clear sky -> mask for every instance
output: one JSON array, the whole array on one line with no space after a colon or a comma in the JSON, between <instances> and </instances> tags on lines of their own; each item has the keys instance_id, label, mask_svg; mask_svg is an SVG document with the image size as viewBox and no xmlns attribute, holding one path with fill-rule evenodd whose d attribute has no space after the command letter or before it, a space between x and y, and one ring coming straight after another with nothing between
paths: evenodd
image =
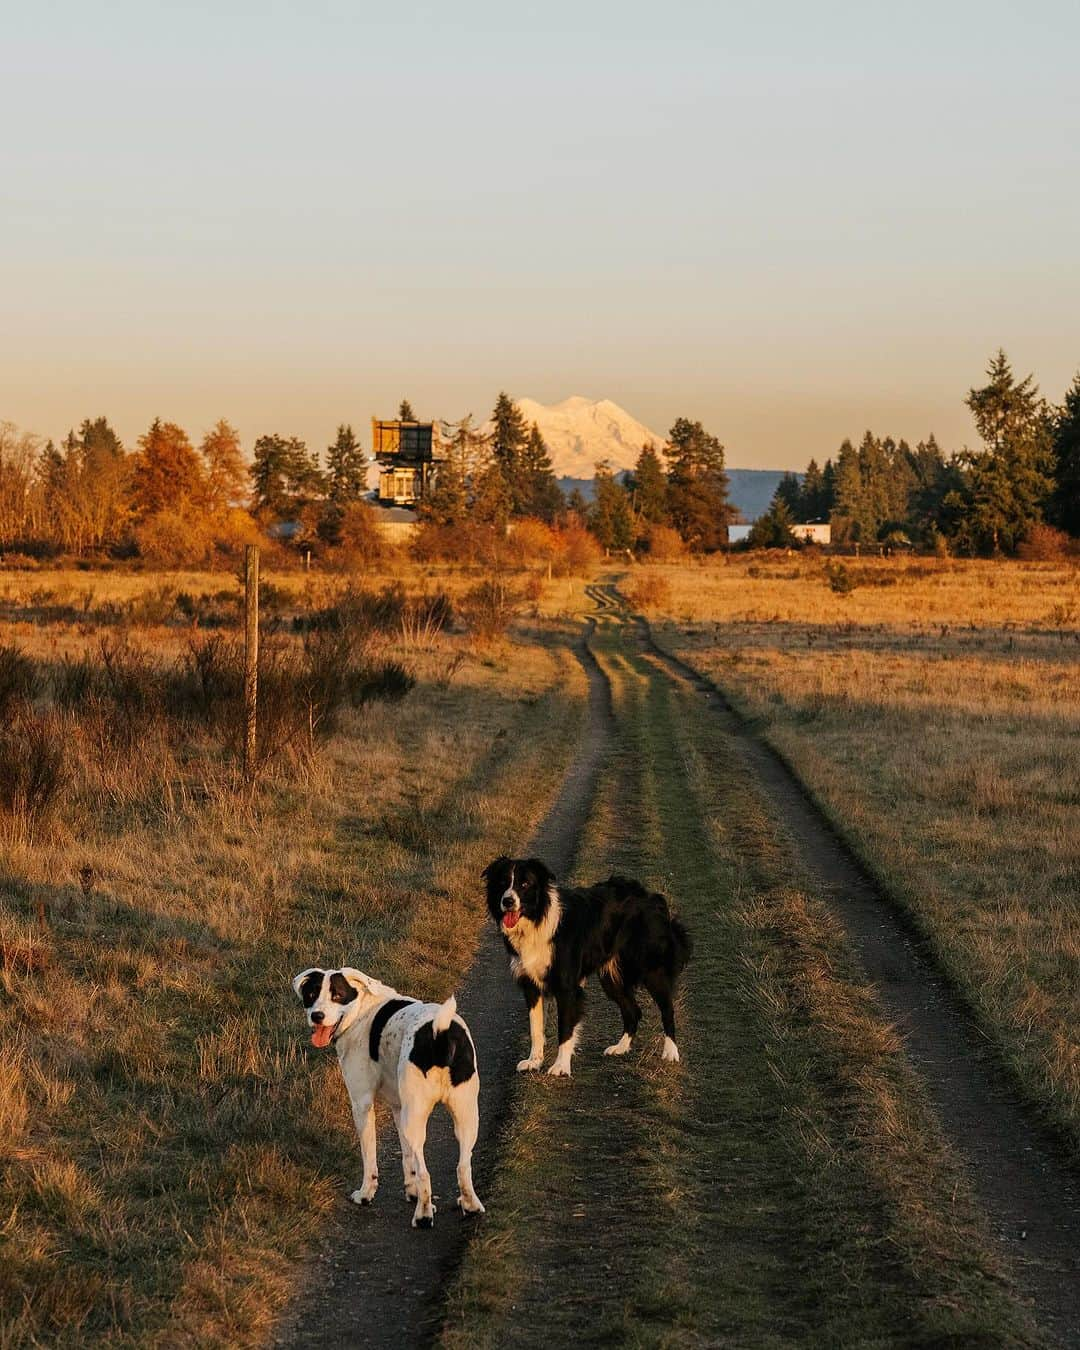
<instances>
[{"instance_id":1,"label":"clear sky","mask_svg":"<svg viewBox=\"0 0 1080 1350\"><path fill-rule=\"evenodd\" d=\"M1080 363L1080 7L1074 0L732 3L470 0L364 2L0 0L0 417L54 437L85 416L106 413L129 445L155 414L181 423L196 437L221 415L238 424L247 445L264 430L298 435L323 448L338 421L392 415L404 394L421 415L486 414L499 389L553 403L573 393L611 398L662 433L679 414L699 418L726 443L731 465L799 467L866 428L916 439L932 429L950 449L975 438L961 399L999 344L1056 399Z\"/></svg>"}]
</instances>

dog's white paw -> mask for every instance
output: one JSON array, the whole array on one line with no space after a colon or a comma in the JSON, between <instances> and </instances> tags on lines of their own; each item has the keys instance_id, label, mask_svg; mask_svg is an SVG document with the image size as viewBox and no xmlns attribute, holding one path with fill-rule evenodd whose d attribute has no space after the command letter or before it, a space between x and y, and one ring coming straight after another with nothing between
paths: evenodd
<instances>
[{"instance_id":1,"label":"dog's white paw","mask_svg":"<svg viewBox=\"0 0 1080 1350\"><path fill-rule=\"evenodd\" d=\"M678 1048L675 1042L669 1038L665 1036L662 1054L662 1060L669 1062L680 1062L680 1056Z\"/></svg>"},{"instance_id":2,"label":"dog's white paw","mask_svg":"<svg viewBox=\"0 0 1080 1350\"><path fill-rule=\"evenodd\" d=\"M370 1185L352 1192L350 1198L353 1203L363 1206L369 1205L373 1202L377 1189L377 1185Z\"/></svg>"},{"instance_id":3,"label":"dog's white paw","mask_svg":"<svg viewBox=\"0 0 1080 1350\"><path fill-rule=\"evenodd\" d=\"M485 1208L478 1197L474 1196L470 1202L464 1195L459 1195L457 1204L464 1214L482 1214L486 1212Z\"/></svg>"},{"instance_id":4,"label":"dog's white paw","mask_svg":"<svg viewBox=\"0 0 1080 1350\"><path fill-rule=\"evenodd\" d=\"M531 1072L538 1071L542 1066L542 1058L527 1058L519 1061L516 1067L518 1072Z\"/></svg>"},{"instance_id":5,"label":"dog's white paw","mask_svg":"<svg viewBox=\"0 0 1080 1350\"><path fill-rule=\"evenodd\" d=\"M604 1051L604 1056L621 1056L626 1054L631 1047L632 1040L629 1035L624 1033L619 1041L607 1047Z\"/></svg>"},{"instance_id":6,"label":"dog's white paw","mask_svg":"<svg viewBox=\"0 0 1080 1350\"><path fill-rule=\"evenodd\" d=\"M571 1069L569 1063L564 1063L557 1059L548 1069L548 1075L556 1077L565 1076L571 1076Z\"/></svg>"}]
</instances>

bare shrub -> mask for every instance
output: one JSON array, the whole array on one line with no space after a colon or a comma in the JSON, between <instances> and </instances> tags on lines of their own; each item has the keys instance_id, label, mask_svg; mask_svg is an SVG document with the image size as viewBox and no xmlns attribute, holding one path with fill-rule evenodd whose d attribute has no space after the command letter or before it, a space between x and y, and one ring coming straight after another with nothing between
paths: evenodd
<instances>
[{"instance_id":1,"label":"bare shrub","mask_svg":"<svg viewBox=\"0 0 1080 1350\"><path fill-rule=\"evenodd\" d=\"M476 641L487 644L504 636L518 611L519 596L500 579L492 578L482 582L465 595L462 607L466 620Z\"/></svg>"},{"instance_id":2,"label":"bare shrub","mask_svg":"<svg viewBox=\"0 0 1080 1350\"><path fill-rule=\"evenodd\" d=\"M471 565L512 565L515 557L513 541L507 538L505 532L488 524L439 525L432 522L423 523L410 545L413 559L420 563L443 562Z\"/></svg>"},{"instance_id":3,"label":"bare shrub","mask_svg":"<svg viewBox=\"0 0 1080 1350\"><path fill-rule=\"evenodd\" d=\"M126 633L113 638L103 638L100 643L102 679L102 692L111 704L111 710L131 734L141 721L157 712L162 706L162 684L159 673L144 650L131 642Z\"/></svg>"},{"instance_id":4,"label":"bare shrub","mask_svg":"<svg viewBox=\"0 0 1080 1350\"><path fill-rule=\"evenodd\" d=\"M318 741L332 734L338 726L340 713L348 705L359 707L374 699L395 700L403 697L414 687L415 679L399 661L369 662L348 629L325 627L309 631L300 650L284 642L266 646L261 654L258 690L257 727L257 765L261 768L288 752L302 759L311 759ZM239 737L241 699L238 695L230 724L235 744Z\"/></svg>"},{"instance_id":5,"label":"bare shrub","mask_svg":"<svg viewBox=\"0 0 1080 1350\"><path fill-rule=\"evenodd\" d=\"M0 809L11 816L33 821L45 815L55 806L68 779L65 757L65 735L60 719L53 714L41 715L23 705L0 731Z\"/></svg>"},{"instance_id":6,"label":"bare shrub","mask_svg":"<svg viewBox=\"0 0 1080 1350\"><path fill-rule=\"evenodd\" d=\"M232 715L240 705L243 687L243 657L239 644L219 633L191 638L176 668L166 680L168 710L175 716L201 720L211 727L219 726L223 716Z\"/></svg>"},{"instance_id":7,"label":"bare shrub","mask_svg":"<svg viewBox=\"0 0 1080 1350\"><path fill-rule=\"evenodd\" d=\"M639 575L628 585L623 588L623 592L631 606L637 609L669 609L671 604L671 587L667 577L650 572Z\"/></svg>"},{"instance_id":8,"label":"bare shrub","mask_svg":"<svg viewBox=\"0 0 1080 1350\"><path fill-rule=\"evenodd\" d=\"M1017 546L1017 556L1023 561L1057 561L1069 555L1072 543L1068 533L1045 524L1035 524L1029 531L1027 537Z\"/></svg>"},{"instance_id":9,"label":"bare shrub","mask_svg":"<svg viewBox=\"0 0 1080 1350\"><path fill-rule=\"evenodd\" d=\"M127 603L125 616L132 625L143 627L161 626L167 624L177 613L178 590L173 586L162 584L150 590L144 591Z\"/></svg>"},{"instance_id":10,"label":"bare shrub","mask_svg":"<svg viewBox=\"0 0 1080 1350\"><path fill-rule=\"evenodd\" d=\"M84 706L91 697L101 687L100 673L86 654L75 658L66 653L52 671L50 680L54 704L62 708L72 709Z\"/></svg>"},{"instance_id":11,"label":"bare shrub","mask_svg":"<svg viewBox=\"0 0 1080 1350\"><path fill-rule=\"evenodd\" d=\"M349 503L342 510L337 525L339 544L334 560L346 568L355 568L384 560L393 550L380 525L378 511L360 502Z\"/></svg>"},{"instance_id":12,"label":"bare shrub","mask_svg":"<svg viewBox=\"0 0 1080 1350\"><path fill-rule=\"evenodd\" d=\"M453 620L453 604L447 592L439 591L409 598L400 621L400 630L402 638L409 646L430 648L438 636Z\"/></svg>"},{"instance_id":13,"label":"bare shrub","mask_svg":"<svg viewBox=\"0 0 1080 1350\"><path fill-rule=\"evenodd\" d=\"M14 644L0 646L0 717L4 717L14 703L32 700L40 684L36 663Z\"/></svg>"},{"instance_id":14,"label":"bare shrub","mask_svg":"<svg viewBox=\"0 0 1080 1350\"><path fill-rule=\"evenodd\" d=\"M523 599L536 606L543 597L545 585L542 577L536 573L531 573L526 578L523 588Z\"/></svg>"}]
</instances>

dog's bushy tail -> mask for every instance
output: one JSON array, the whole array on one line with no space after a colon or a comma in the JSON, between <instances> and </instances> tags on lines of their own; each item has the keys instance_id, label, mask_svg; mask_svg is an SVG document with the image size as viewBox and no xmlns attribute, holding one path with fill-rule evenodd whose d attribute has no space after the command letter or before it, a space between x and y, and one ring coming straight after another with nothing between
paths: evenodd
<instances>
[{"instance_id":1,"label":"dog's bushy tail","mask_svg":"<svg viewBox=\"0 0 1080 1350\"><path fill-rule=\"evenodd\" d=\"M693 941L688 931L678 917L672 915L670 921L670 930L673 953L674 974L676 975L682 971L690 960L693 950Z\"/></svg>"},{"instance_id":2,"label":"dog's bushy tail","mask_svg":"<svg viewBox=\"0 0 1080 1350\"><path fill-rule=\"evenodd\" d=\"M433 1019L432 1024L433 1034L437 1035L448 1030L457 1011L456 997L452 994L440 1007Z\"/></svg>"}]
</instances>

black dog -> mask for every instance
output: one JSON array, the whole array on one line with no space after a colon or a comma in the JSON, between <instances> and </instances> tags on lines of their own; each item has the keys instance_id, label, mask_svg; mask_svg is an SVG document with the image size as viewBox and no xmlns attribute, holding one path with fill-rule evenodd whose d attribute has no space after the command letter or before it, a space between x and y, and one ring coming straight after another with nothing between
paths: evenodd
<instances>
[{"instance_id":1,"label":"black dog","mask_svg":"<svg viewBox=\"0 0 1080 1350\"><path fill-rule=\"evenodd\" d=\"M628 1051L642 1015L633 993L643 983L659 1008L665 1033L663 1059L677 1062L673 1001L674 983L691 956L692 944L685 927L671 913L665 896L647 891L639 882L616 876L587 888L561 888L547 866L538 859L516 860L500 856L485 869L488 906L510 954L512 972L522 990L530 1013L530 1056L517 1065L519 1071L537 1070L542 1066L544 1043L543 996L554 997L558 1008L558 1054L548 1073L569 1076L584 1003L583 987L589 974L598 973L602 989L618 1006L623 1016L624 1036L604 1052L618 1056Z\"/></svg>"}]
</instances>

